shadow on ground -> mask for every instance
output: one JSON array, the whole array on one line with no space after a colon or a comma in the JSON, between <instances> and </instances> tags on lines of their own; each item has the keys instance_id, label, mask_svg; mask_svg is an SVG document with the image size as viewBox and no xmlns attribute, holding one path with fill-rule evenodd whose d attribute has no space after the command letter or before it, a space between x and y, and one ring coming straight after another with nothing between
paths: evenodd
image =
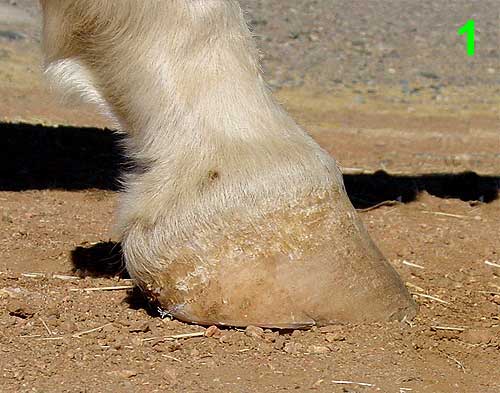
<instances>
[{"instance_id":1,"label":"shadow on ground","mask_svg":"<svg viewBox=\"0 0 500 393\"><path fill-rule=\"evenodd\" d=\"M82 277L112 277L131 278L126 270L122 255L122 251L120 243L109 241L107 242L101 242L87 246L77 246L71 253L71 259L73 266L74 273Z\"/></svg>"},{"instance_id":2,"label":"shadow on ground","mask_svg":"<svg viewBox=\"0 0 500 393\"><path fill-rule=\"evenodd\" d=\"M125 279L131 278L125 267L120 243L109 241L107 242L101 242L85 246L77 246L71 253L71 261L73 265L73 273L80 277L91 277L95 278L100 277L119 277ZM150 302L139 288L136 286L129 291L125 300L132 309L143 309L147 311L149 315L156 317L158 316L162 317L162 313L157 305Z\"/></svg>"},{"instance_id":3,"label":"shadow on ground","mask_svg":"<svg viewBox=\"0 0 500 393\"><path fill-rule=\"evenodd\" d=\"M122 137L107 130L87 128L33 126L25 124L0 124L3 144L0 148L0 191L17 191L43 189L55 189L78 190L93 188L111 190L119 190L119 174L132 164L125 159L121 145ZM490 202L498 197L500 177L479 176L473 172L454 175L443 174L424 176L391 176L381 171L371 175L344 175L345 184L348 194L356 208L367 208L388 200L397 200L401 202L409 202L415 200L419 192L426 191L433 195L444 198L457 198L467 201L475 201Z\"/></svg>"}]
</instances>

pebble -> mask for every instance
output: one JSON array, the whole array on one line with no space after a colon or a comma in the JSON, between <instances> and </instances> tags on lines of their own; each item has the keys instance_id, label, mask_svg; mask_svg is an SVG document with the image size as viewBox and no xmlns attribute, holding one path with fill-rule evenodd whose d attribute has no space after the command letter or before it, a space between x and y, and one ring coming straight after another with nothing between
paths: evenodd
<instances>
[{"instance_id":1,"label":"pebble","mask_svg":"<svg viewBox=\"0 0 500 393\"><path fill-rule=\"evenodd\" d=\"M319 36L315 34L310 34L309 36L309 40L312 42L316 42L320 40Z\"/></svg>"},{"instance_id":2,"label":"pebble","mask_svg":"<svg viewBox=\"0 0 500 393\"><path fill-rule=\"evenodd\" d=\"M130 370L119 370L115 371L112 371L107 373L108 375L124 379L128 379L137 376L138 373L136 371Z\"/></svg>"},{"instance_id":3,"label":"pebble","mask_svg":"<svg viewBox=\"0 0 500 393\"><path fill-rule=\"evenodd\" d=\"M264 336L264 331L262 328L254 326L248 326L245 330L245 335L252 338L263 338Z\"/></svg>"},{"instance_id":4,"label":"pebble","mask_svg":"<svg viewBox=\"0 0 500 393\"><path fill-rule=\"evenodd\" d=\"M21 300L17 299L13 299L8 302L6 309L9 313L9 315L20 318L25 319L32 318L35 313L34 309L30 306Z\"/></svg>"},{"instance_id":5,"label":"pebble","mask_svg":"<svg viewBox=\"0 0 500 393\"><path fill-rule=\"evenodd\" d=\"M216 326L211 326L207 328L204 334L205 337L221 338L222 336L222 331Z\"/></svg>"},{"instance_id":6,"label":"pebble","mask_svg":"<svg viewBox=\"0 0 500 393\"><path fill-rule=\"evenodd\" d=\"M136 323L132 323L128 329L129 332L132 333L136 333L145 332L143 333L150 331L150 327L148 322L138 322Z\"/></svg>"},{"instance_id":7,"label":"pebble","mask_svg":"<svg viewBox=\"0 0 500 393\"><path fill-rule=\"evenodd\" d=\"M301 352L303 349L304 348L302 344L293 342L290 342L285 344L283 350L287 353L291 354L295 354Z\"/></svg>"},{"instance_id":8,"label":"pebble","mask_svg":"<svg viewBox=\"0 0 500 393\"><path fill-rule=\"evenodd\" d=\"M335 342L341 341L345 341L346 340L346 336L341 332L334 332L332 333L327 333L325 336L325 340L330 343Z\"/></svg>"},{"instance_id":9,"label":"pebble","mask_svg":"<svg viewBox=\"0 0 500 393\"><path fill-rule=\"evenodd\" d=\"M326 346L315 345L311 345L310 347L309 345L307 352L314 354L322 354L329 353L331 349Z\"/></svg>"},{"instance_id":10,"label":"pebble","mask_svg":"<svg viewBox=\"0 0 500 393\"><path fill-rule=\"evenodd\" d=\"M278 350L282 350L284 348L286 340L285 339L283 336L277 336L273 344L274 349Z\"/></svg>"}]
</instances>

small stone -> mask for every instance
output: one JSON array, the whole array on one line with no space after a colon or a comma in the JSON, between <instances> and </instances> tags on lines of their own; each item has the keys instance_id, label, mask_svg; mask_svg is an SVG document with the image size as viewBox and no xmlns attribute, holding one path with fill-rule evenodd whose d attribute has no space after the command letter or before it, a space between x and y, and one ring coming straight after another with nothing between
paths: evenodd
<instances>
[{"instance_id":1,"label":"small stone","mask_svg":"<svg viewBox=\"0 0 500 393\"><path fill-rule=\"evenodd\" d=\"M119 370L117 371L113 371L106 373L109 375L123 379L129 379L134 377L137 376L138 373L136 371L130 370Z\"/></svg>"},{"instance_id":2,"label":"small stone","mask_svg":"<svg viewBox=\"0 0 500 393\"><path fill-rule=\"evenodd\" d=\"M245 330L245 335L252 338L263 338L264 336L264 331L262 328L254 326L248 326Z\"/></svg>"},{"instance_id":3,"label":"small stone","mask_svg":"<svg viewBox=\"0 0 500 393\"><path fill-rule=\"evenodd\" d=\"M264 343L259 344L257 348L256 349L261 353L266 355L270 355L273 351L274 348L273 347L271 344L267 343L264 342Z\"/></svg>"},{"instance_id":4,"label":"small stone","mask_svg":"<svg viewBox=\"0 0 500 393\"><path fill-rule=\"evenodd\" d=\"M0 299L5 298L17 298L20 296L21 290L20 288L4 288L0 289Z\"/></svg>"},{"instance_id":5,"label":"small stone","mask_svg":"<svg viewBox=\"0 0 500 393\"><path fill-rule=\"evenodd\" d=\"M205 337L212 337L217 339L218 338L222 337L222 331L216 326L211 326L207 328L204 334Z\"/></svg>"},{"instance_id":6,"label":"small stone","mask_svg":"<svg viewBox=\"0 0 500 393\"><path fill-rule=\"evenodd\" d=\"M150 327L148 322L141 322L137 323L134 323L130 324L130 326L128 330L131 333L136 333L145 332L143 333L150 331Z\"/></svg>"},{"instance_id":7,"label":"small stone","mask_svg":"<svg viewBox=\"0 0 500 393\"><path fill-rule=\"evenodd\" d=\"M277 332L269 331L265 331L264 339L268 342L274 343L279 336L279 332L275 331Z\"/></svg>"},{"instance_id":8,"label":"small stone","mask_svg":"<svg viewBox=\"0 0 500 393\"><path fill-rule=\"evenodd\" d=\"M134 347L138 347L143 345L143 342L140 336L131 336L129 339L129 345L133 346Z\"/></svg>"},{"instance_id":9,"label":"small stone","mask_svg":"<svg viewBox=\"0 0 500 393\"><path fill-rule=\"evenodd\" d=\"M331 349L326 346L313 345L311 345L313 346L309 346L307 352L311 353L312 354L322 354L329 353Z\"/></svg>"},{"instance_id":10,"label":"small stone","mask_svg":"<svg viewBox=\"0 0 500 393\"><path fill-rule=\"evenodd\" d=\"M228 344L230 341L230 335L226 333L227 334L222 334L220 338L219 337L219 342L222 344Z\"/></svg>"},{"instance_id":11,"label":"small stone","mask_svg":"<svg viewBox=\"0 0 500 393\"><path fill-rule=\"evenodd\" d=\"M439 78L439 76L433 72L425 71L423 71L419 73L419 75L425 78L429 79L438 80Z\"/></svg>"},{"instance_id":12,"label":"small stone","mask_svg":"<svg viewBox=\"0 0 500 393\"><path fill-rule=\"evenodd\" d=\"M13 299L8 302L8 303L6 308L9 313L9 315L23 319L27 319L32 317L35 313L35 311L29 305L22 301L17 299Z\"/></svg>"},{"instance_id":13,"label":"small stone","mask_svg":"<svg viewBox=\"0 0 500 393\"><path fill-rule=\"evenodd\" d=\"M283 336L277 336L275 340L273 345L274 349L278 350L282 350L284 348L286 340L285 339Z\"/></svg>"},{"instance_id":14,"label":"small stone","mask_svg":"<svg viewBox=\"0 0 500 393\"><path fill-rule=\"evenodd\" d=\"M286 353L293 354L300 352L303 348L303 345L299 343L290 342L285 344L283 349Z\"/></svg>"},{"instance_id":15,"label":"small stone","mask_svg":"<svg viewBox=\"0 0 500 393\"><path fill-rule=\"evenodd\" d=\"M325 336L325 340L330 343L335 342L341 341L345 341L346 337L342 332L334 332L330 333L327 333Z\"/></svg>"},{"instance_id":16,"label":"small stone","mask_svg":"<svg viewBox=\"0 0 500 393\"><path fill-rule=\"evenodd\" d=\"M53 305L52 306L47 308L45 312L48 317L50 318L59 319L61 315L60 316L60 311L58 307Z\"/></svg>"}]
</instances>

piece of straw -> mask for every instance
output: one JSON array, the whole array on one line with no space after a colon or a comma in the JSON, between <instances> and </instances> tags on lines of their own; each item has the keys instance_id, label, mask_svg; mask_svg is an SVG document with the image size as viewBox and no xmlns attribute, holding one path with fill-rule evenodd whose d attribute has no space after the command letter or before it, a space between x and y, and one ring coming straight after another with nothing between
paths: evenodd
<instances>
[{"instance_id":1,"label":"piece of straw","mask_svg":"<svg viewBox=\"0 0 500 393\"><path fill-rule=\"evenodd\" d=\"M433 300L440 303L445 304L450 304L449 302L445 301L434 296L420 293L417 293L413 292L412 294L416 296L418 296L432 300Z\"/></svg>"},{"instance_id":2,"label":"piece of straw","mask_svg":"<svg viewBox=\"0 0 500 393\"><path fill-rule=\"evenodd\" d=\"M124 285L122 286L117 286L101 287L81 288L71 288L70 291L77 292L87 292L108 291L115 291L132 289L135 287L132 285Z\"/></svg>"},{"instance_id":3,"label":"piece of straw","mask_svg":"<svg viewBox=\"0 0 500 393\"><path fill-rule=\"evenodd\" d=\"M362 382L348 381L339 380L339 381L334 380L332 383L337 384L349 385L353 385L369 387L372 387L376 386L374 384Z\"/></svg>"}]
</instances>

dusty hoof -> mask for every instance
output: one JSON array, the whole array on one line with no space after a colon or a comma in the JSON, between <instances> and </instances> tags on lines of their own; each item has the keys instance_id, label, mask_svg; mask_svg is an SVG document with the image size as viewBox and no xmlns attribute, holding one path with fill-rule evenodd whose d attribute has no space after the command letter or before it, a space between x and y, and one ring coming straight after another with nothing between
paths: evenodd
<instances>
[{"instance_id":1,"label":"dusty hoof","mask_svg":"<svg viewBox=\"0 0 500 393\"><path fill-rule=\"evenodd\" d=\"M179 251L175 260L170 261L164 271L140 272L134 275L139 284L152 299L166 311L180 320L206 325L256 326L282 328L297 328L334 323L412 319L415 314L416 306L397 273L389 264L368 236L356 213L342 192L332 192L305 198L278 210L271 211L259 217L237 217L228 215L217 231L197 232L196 246L189 241L177 247ZM147 239L147 228L136 228Z\"/></svg>"}]
</instances>

